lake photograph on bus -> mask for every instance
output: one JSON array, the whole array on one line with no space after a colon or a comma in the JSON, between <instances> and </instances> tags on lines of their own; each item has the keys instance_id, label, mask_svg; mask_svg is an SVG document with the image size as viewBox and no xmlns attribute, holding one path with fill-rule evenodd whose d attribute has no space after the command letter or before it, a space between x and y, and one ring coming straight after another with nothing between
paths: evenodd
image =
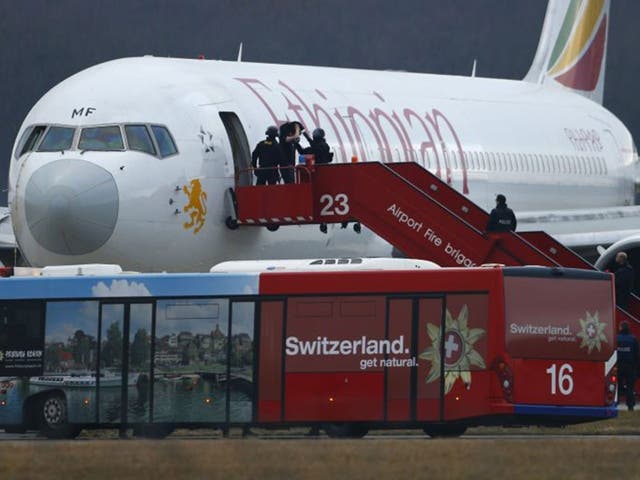
<instances>
[{"instance_id":1,"label":"lake photograph on bus","mask_svg":"<svg viewBox=\"0 0 640 480\"><path fill-rule=\"evenodd\" d=\"M243 378L244 388L230 391L230 421L250 421L252 413L251 389L253 360L253 303L234 303L235 318L243 318L235 323L230 344L228 333L228 301L202 300L195 301L168 300L157 302L156 311L157 318L155 352L153 420L157 422L226 422L226 376L228 362L234 379ZM6 413L13 408L20 409L23 402L31 396L54 388L63 390L66 398L69 421L73 423L121 423L124 310L123 304L103 304L102 309L102 329L99 343L97 330L99 305L97 301L78 302L48 302L46 307L47 327L45 334L44 367L42 374L15 383ZM151 329L152 311L149 303L130 304L127 380L127 416L130 423L151 421L150 402ZM101 375L97 378L97 363L99 357ZM9 367L7 358L4 365L5 369ZM96 417L96 404L100 407Z\"/></svg>"}]
</instances>

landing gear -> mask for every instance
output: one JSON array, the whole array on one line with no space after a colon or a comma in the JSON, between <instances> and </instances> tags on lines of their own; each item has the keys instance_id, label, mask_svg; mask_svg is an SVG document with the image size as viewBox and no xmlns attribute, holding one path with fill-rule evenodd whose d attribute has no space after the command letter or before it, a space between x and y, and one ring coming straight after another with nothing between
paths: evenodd
<instances>
[{"instance_id":1,"label":"landing gear","mask_svg":"<svg viewBox=\"0 0 640 480\"><path fill-rule=\"evenodd\" d=\"M228 216L225 221L226 227L232 230L233 230L237 229L239 225L237 221L237 219L235 219L230 216Z\"/></svg>"},{"instance_id":2,"label":"landing gear","mask_svg":"<svg viewBox=\"0 0 640 480\"><path fill-rule=\"evenodd\" d=\"M277 231L280 227L279 225L268 224L266 228L270 231L273 232Z\"/></svg>"}]
</instances>

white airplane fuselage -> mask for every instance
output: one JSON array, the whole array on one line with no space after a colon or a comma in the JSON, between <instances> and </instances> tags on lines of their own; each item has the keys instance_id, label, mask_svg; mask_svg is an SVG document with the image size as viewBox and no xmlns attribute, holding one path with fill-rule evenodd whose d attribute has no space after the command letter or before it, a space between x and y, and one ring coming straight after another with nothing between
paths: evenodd
<instances>
[{"instance_id":1,"label":"white airplane fuselage","mask_svg":"<svg viewBox=\"0 0 640 480\"><path fill-rule=\"evenodd\" d=\"M334 162L365 161L416 161L489 210L496 193L506 194L510 206L517 212L632 205L634 199L633 164L635 155L632 137L624 125L605 108L558 85L494 79L282 65L143 57L111 61L82 71L55 87L34 106L21 127L14 152L24 131L37 124L76 127L74 146L64 151L32 151L11 157L9 202L17 241L28 262L37 266L70 263L120 263L124 268L148 271L200 271L227 259L289 258L332 255L390 255L390 246L365 229L361 235L334 227L324 236L314 226L286 227L272 233L262 228L227 229L224 222L229 213L224 191L235 185L235 171L249 166L248 154L261 139L267 126L297 119L309 130L321 125L335 154ZM78 134L84 126L164 125L172 135L178 152L164 158L126 148L120 151L95 151L78 149ZM234 148L228 128L240 136Z\"/></svg>"}]
</instances>

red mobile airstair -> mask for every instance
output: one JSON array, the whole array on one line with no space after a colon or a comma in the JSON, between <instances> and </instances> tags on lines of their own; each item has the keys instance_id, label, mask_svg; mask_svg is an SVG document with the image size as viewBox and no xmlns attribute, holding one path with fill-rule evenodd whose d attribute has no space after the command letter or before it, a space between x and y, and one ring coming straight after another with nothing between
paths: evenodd
<instances>
[{"instance_id":1,"label":"red mobile airstair","mask_svg":"<svg viewBox=\"0 0 640 480\"><path fill-rule=\"evenodd\" d=\"M431 260L442 266L473 266L490 263L496 263L510 266L533 265L594 269L591 264L562 245L544 232L484 232L489 214L457 191L416 163L393 163L365 162L361 163L302 166L296 166L296 183L270 186L239 186L230 191L235 213L226 220L230 228L249 226L265 226L272 229L288 225L337 223L355 221L362 223L408 257ZM627 311L617 308L617 321L627 320L635 334L640 335L640 298L633 296Z\"/></svg>"}]
</instances>

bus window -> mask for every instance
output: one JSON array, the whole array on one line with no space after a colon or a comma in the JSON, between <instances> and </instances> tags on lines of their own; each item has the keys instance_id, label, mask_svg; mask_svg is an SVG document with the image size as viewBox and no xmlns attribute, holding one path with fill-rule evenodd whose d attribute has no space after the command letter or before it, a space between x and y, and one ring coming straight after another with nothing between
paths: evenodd
<instances>
[{"instance_id":1,"label":"bus window","mask_svg":"<svg viewBox=\"0 0 640 480\"><path fill-rule=\"evenodd\" d=\"M124 354L123 353L124 312L125 304L103 304L101 311L100 352L100 375L98 388L99 394L99 423L121 423L122 419L122 375Z\"/></svg>"},{"instance_id":2,"label":"bus window","mask_svg":"<svg viewBox=\"0 0 640 480\"><path fill-rule=\"evenodd\" d=\"M251 421L253 417L253 396L254 331L255 304L251 302L233 302L232 309L231 340L229 361L230 369L230 375L228 384L230 388L230 406L229 413L231 422L244 422Z\"/></svg>"},{"instance_id":3,"label":"bus window","mask_svg":"<svg viewBox=\"0 0 640 480\"><path fill-rule=\"evenodd\" d=\"M154 422L193 422L197 421L222 422L227 420L226 404L227 400L226 386L228 365L229 313L228 299L171 299L156 301L156 324L154 364Z\"/></svg>"},{"instance_id":4,"label":"bus window","mask_svg":"<svg viewBox=\"0 0 640 480\"><path fill-rule=\"evenodd\" d=\"M127 422L136 423L150 421L150 388L151 342L153 307L151 303L130 304L129 320L128 373L128 383L129 387L127 392L128 408Z\"/></svg>"},{"instance_id":5,"label":"bus window","mask_svg":"<svg viewBox=\"0 0 640 480\"><path fill-rule=\"evenodd\" d=\"M97 301L49 301L46 306L45 351L44 375L36 380L40 387L60 387L62 382L78 388L66 389L68 420L75 423L94 422L96 413L95 406L97 405L95 392L98 349L98 324L99 310Z\"/></svg>"},{"instance_id":6,"label":"bus window","mask_svg":"<svg viewBox=\"0 0 640 480\"><path fill-rule=\"evenodd\" d=\"M43 303L36 302L6 301L8 302L0 302L0 352L13 351L24 351L31 350L40 354L29 361L23 358L7 356L0 361L0 376L33 375L42 375L43 349L42 341L43 335Z\"/></svg>"}]
</instances>

